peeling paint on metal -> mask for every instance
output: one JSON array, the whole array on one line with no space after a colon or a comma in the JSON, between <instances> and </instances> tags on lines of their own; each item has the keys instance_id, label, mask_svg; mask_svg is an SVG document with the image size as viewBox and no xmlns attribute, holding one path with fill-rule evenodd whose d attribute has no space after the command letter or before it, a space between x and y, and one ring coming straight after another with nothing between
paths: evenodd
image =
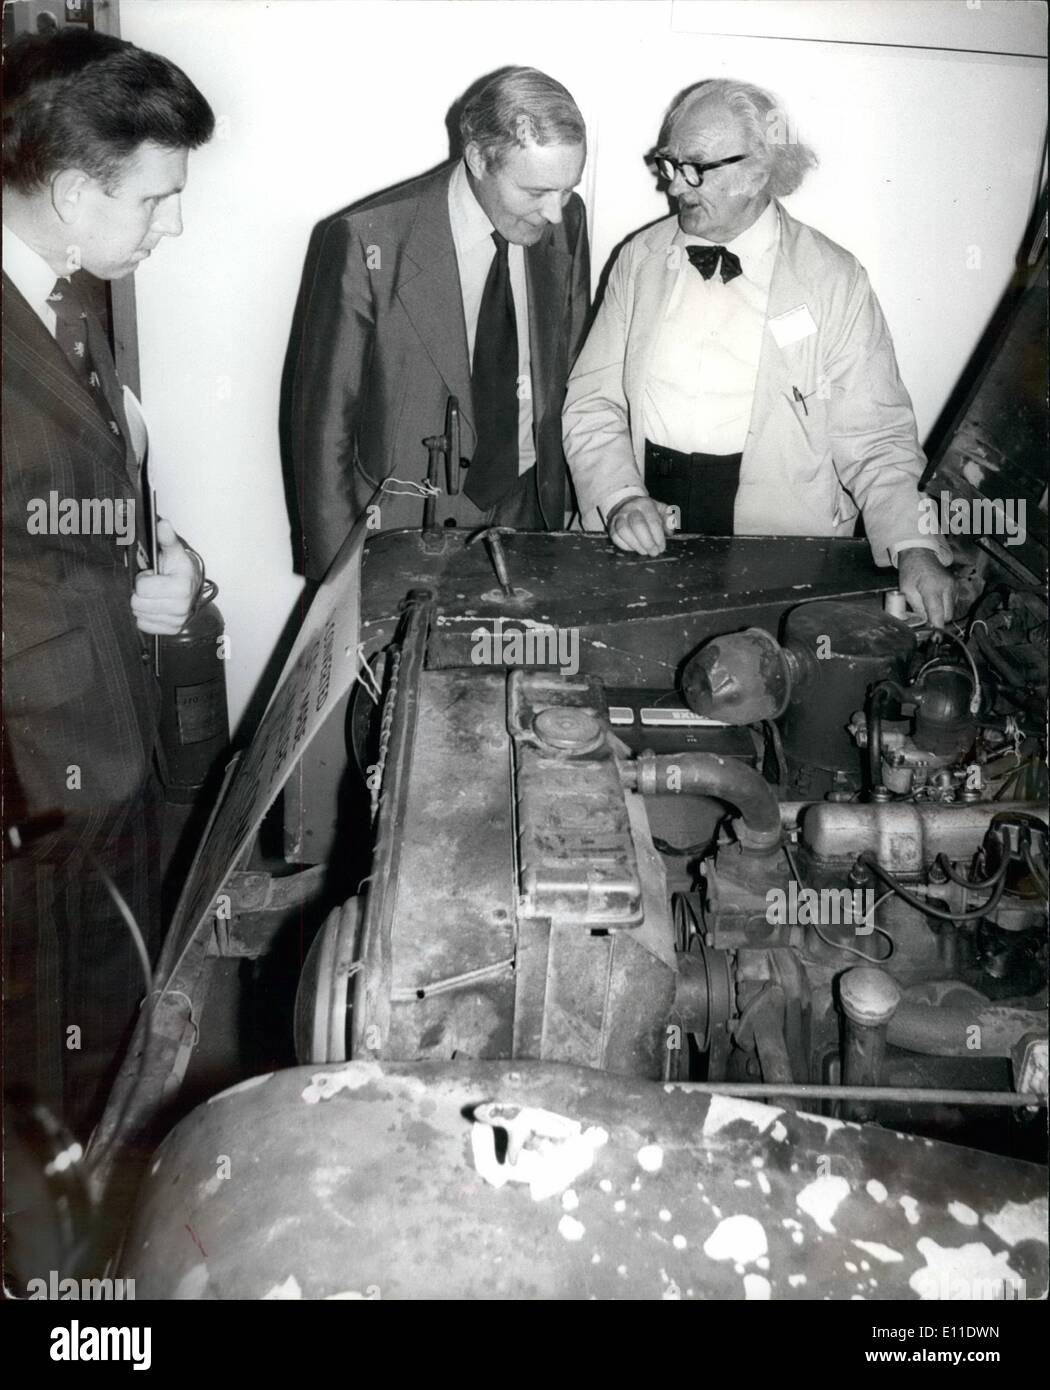
<instances>
[{"instance_id":1,"label":"peeling paint on metal","mask_svg":"<svg viewBox=\"0 0 1050 1390\"><path fill-rule=\"evenodd\" d=\"M1016 1289L1021 1282L1019 1277L1009 1266L1009 1254L1003 1251L993 1255L988 1246L982 1243L972 1243L957 1247L942 1247L930 1238L922 1237L917 1241L917 1249L925 1261L925 1266L910 1277L909 1284L922 1300L962 1299L971 1300L981 1295L976 1290L998 1289L1000 1298L1010 1296L1009 1289Z\"/></svg>"},{"instance_id":2,"label":"peeling paint on metal","mask_svg":"<svg viewBox=\"0 0 1050 1390\"><path fill-rule=\"evenodd\" d=\"M294 1275L290 1275L283 1283L275 1285L266 1293L262 1295L262 1300L300 1300L302 1296L301 1288Z\"/></svg>"},{"instance_id":3,"label":"peeling paint on metal","mask_svg":"<svg viewBox=\"0 0 1050 1390\"><path fill-rule=\"evenodd\" d=\"M904 1211L909 1224L914 1225L918 1224L920 1219L918 1209L918 1202L912 1197L908 1195L903 1195L897 1200Z\"/></svg>"},{"instance_id":4,"label":"peeling paint on metal","mask_svg":"<svg viewBox=\"0 0 1050 1390\"><path fill-rule=\"evenodd\" d=\"M830 1234L836 1234L832 1220L839 1206L849 1192L849 1184L843 1176L823 1176L808 1184L796 1197L796 1206L810 1216L821 1230Z\"/></svg>"},{"instance_id":5,"label":"peeling paint on metal","mask_svg":"<svg viewBox=\"0 0 1050 1390\"><path fill-rule=\"evenodd\" d=\"M663 1148L657 1144L649 1144L640 1148L636 1156L638 1164L647 1172L654 1173L658 1172L663 1164Z\"/></svg>"},{"instance_id":6,"label":"peeling paint on metal","mask_svg":"<svg viewBox=\"0 0 1050 1390\"><path fill-rule=\"evenodd\" d=\"M848 1127L859 1128L859 1126L836 1118L812 1114L806 1114L805 1119L815 1124L824 1125L828 1139L837 1131Z\"/></svg>"},{"instance_id":7,"label":"peeling paint on metal","mask_svg":"<svg viewBox=\"0 0 1050 1390\"><path fill-rule=\"evenodd\" d=\"M761 1275L750 1273L744 1276L745 1301L770 1301L772 1291L770 1281Z\"/></svg>"},{"instance_id":8,"label":"peeling paint on metal","mask_svg":"<svg viewBox=\"0 0 1050 1390\"><path fill-rule=\"evenodd\" d=\"M875 1201L880 1204L884 1202L888 1195L888 1191L884 1184L874 1178L868 1181L865 1189L869 1196Z\"/></svg>"},{"instance_id":9,"label":"peeling paint on metal","mask_svg":"<svg viewBox=\"0 0 1050 1390\"><path fill-rule=\"evenodd\" d=\"M771 1194L771 1185L769 1179L764 1172L759 1172L757 1179L760 1190L766 1195Z\"/></svg>"},{"instance_id":10,"label":"peeling paint on metal","mask_svg":"<svg viewBox=\"0 0 1050 1390\"><path fill-rule=\"evenodd\" d=\"M572 1216L566 1214L561 1217L558 1224L558 1232L566 1241L575 1242L580 1241L585 1233L585 1228L583 1224Z\"/></svg>"},{"instance_id":11,"label":"peeling paint on metal","mask_svg":"<svg viewBox=\"0 0 1050 1390\"><path fill-rule=\"evenodd\" d=\"M1048 1218L1048 1198L1041 1197L1026 1203L1007 1202L996 1214L983 1216L983 1223L1006 1244L1012 1246L1023 1240L1032 1239L1045 1240Z\"/></svg>"},{"instance_id":12,"label":"peeling paint on metal","mask_svg":"<svg viewBox=\"0 0 1050 1390\"><path fill-rule=\"evenodd\" d=\"M315 1073L302 1093L302 1098L305 1103L313 1105L323 1100L329 1100L343 1090L356 1091L372 1083L382 1080L384 1075L381 1065L376 1062L356 1062L338 1071L327 1073Z\"/></svg>"},{"instance_id":13,"label":"peeling paint on metal","mask_svg":"<svg viewBox=\"0 0 1050 1390\"><path fill-rule=\"evenodd\" d=\"M735 1215L724 1219L704 1243L703 1249L706 1256L716 1261L731 1260L742 1265L753 1262L767 1253L768 1245L765 1231L759 1220L747 1215Z\"/></svg>"},{"instance_id":14,"label":"peeling paint on metal","mask_svg":"<svg viewBox=\"0 0 1050 1390\"><path fill-rule=\"evenodd\" d=\"M782 1113L782 1109L739 1098L713 1095L703 1125L703 1135L707 1137L720 1131L733 1122L742 1121L750 1124L762 1134L770 1128Z\"/></svg>"},{"instance_id":15,"label":"peeling paint on metal","mask_svg":"<svg viewBox=\"0 0 1050 1390\"><path fill-rule=\"evenodd\" d=\"M962 1202L954 1201L948 1204L948 1212L957 1221L964 1225L975 1226L979 1224L979 1215L970 1207Z\"/></svg>"},{"instance_id":16,"label":"peeling paint on metal","mask_svg":"<svg viewBox=\"0 0 1050 1390\"><path fill-rule=\"evenodd\" d=\"M579 1198L574 1190L570 1188L562 1194L562 1206L564 1211L569 1212L576 1210L579 1206Z\"/></svg>"},{"instance_id":17,"label":"peeling paint on metal","mask_svg":"<svg viewBox=\"0 0 1050 1390\"><path fill-rule=\"evenodd\" d=\"M685 1236L677 1232L672 1238L672 1243L675 1249L680 1250L684 1250L687 1248L688 1242Z\"/></svg>"},{"instance_id":18,"label":"peeling paint on metal","mask_svg":"<svg viewBox=\"0 0 1050 1390\"><path fill-rule=\"evenodd\" d=\"M882 1243L854 1239L852 1243L857 1247L883 1263L895 1263L903 1260L904 1256L896 1250Z\"/></svg>"}]
</instances>

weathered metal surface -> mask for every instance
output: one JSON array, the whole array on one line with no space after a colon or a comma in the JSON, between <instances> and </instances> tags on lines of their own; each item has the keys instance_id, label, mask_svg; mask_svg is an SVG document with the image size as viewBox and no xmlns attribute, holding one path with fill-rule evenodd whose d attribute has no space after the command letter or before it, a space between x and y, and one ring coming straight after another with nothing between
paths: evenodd
<instances>
[{"instance_id":1,"label":"weathered metal surface","mask_svg":"<svg viewBox=\"0 0 1050 1390\"><path fill-rule=\"evenodd\" d=\"M617 759L608 733L607 710L600 686L595 682L542 673L515 671L508 682L507 725L514 742L517 831L522 916L550 918L555 925L566 924L577 930L632 928L642 921L641 886Z\"/></svg>"},{"instance_id":2,"label":"weathered metal surface","mask_svg":"<svg viewBox=\"0 0 1050 1390\"><path fill-rule=\"evenodd\" d=\"M512 968L516 891L514 879L512 801L504 684L496 675L474 672L424 672L421 676L410 769L402 771L402 786L393 786L395 769L388 764L383 800L396 793L404 805L396 882L387 881L392 911L389 924L391 959L389 985L394 993L389 1025L375 1041L380 1056L402 1058L452 1058L457 1052L491 1057L510 1056L514 990ZM362 1043L368 1020L354 1021ZM477 978L455 985L450 983L469 973Z\"/></svg>"},{"instance_id":3,"label":"weathered metal surface","mask_svg":"<svg viewBox=\"0 0 1050 1390\"><path fill-rule=\"evenodd\" d=\"M732 628L758 625L775 634L785 609L812 599L874 595L895 585L895 571L874 567L867 542L821 538L733 537L673 537L664 556L652 560L618 551L605 536L579 533L515 533L501 542L512 586L527 591L527 598L503 599L484 545L467 545L467 532L446 531L441 550L427 549L418 531L372 533L365 548L362 575L362 639L369 655L393 640L404 595L417 586L435 590L438 613L428 652L428 667L479 669L472 661L475 632L502 619L504 631L538 625L578 632L580 669L609 685L665 693L674 688L679 667L703 640ZM326 862L334 850L346 764L343 698L290 778L284 806L288 857L302 864Z\"/></svg>"},{"instance_id":4,"label":"weathered metal surface","mask_svg":"<svg viewBox=\"0 0 1050 1390\"><path fill-rule=\"evenodd\" d=\"M882 1130L570 1067L477 1062L449 1065L356 1063L340 1068L300 1068L247 1081L199 1108L169 1135L152 1162L117 1272L135 1279L138 1298L791 1299L1041 1298L1047 1292L1046 1175L1040 1167ZM607 1132L590 1168L541 1201L516 1182L497 1188L478 1175L472 1142L473 1110L486 1104L540 1108Z\"/></svg>"},{"instance_id":5,"label":"weathered metal surface","mask_svg":"<svg viewBox=\"0 0 1050 1390\"><path fill-rule=\"evenodd\" d=\"M355 982L352 1053L358 1056L381 1056L390 1038L394 961L393 934L400 888L402 856L406 846L406 829L410 814L409 793L413 753L419 729L422 675L433 604L430 590L413 590L406 601L399 662L398 695L392 709L388 749L385 756L374 853L362 915L361 971Z\"/></svg>"},{"instance_id":6,"label":"weathered metal surface","mask_svg":"<svg viewBox=\"0 0 1050 1390\"><path fill-rule=\"evenodd\" d=\"M673 537L664 554L654 559L620 552L605 537L579 533L517 533L504 537L503 549L512 583L531 597L508 604L494 583L495 573L482 547L466 545L464 536L452 532L441 555L424 554L417 532L390 532L373 536L366 549L363 572L362 634L367 642L389 640L390 618L399 596L417 584L436 589L439 615L428 658L430 666L469 666L473 632L498 618L580 631L580 670L617 685L672 687L679 664L704 638L726 630L726 613L742 615L732 626L756 625L774 631L784 609L811 599L870 595L894 586L893 572L874 567L867 542L823 538Z\"/></svg>"}]
</instances>

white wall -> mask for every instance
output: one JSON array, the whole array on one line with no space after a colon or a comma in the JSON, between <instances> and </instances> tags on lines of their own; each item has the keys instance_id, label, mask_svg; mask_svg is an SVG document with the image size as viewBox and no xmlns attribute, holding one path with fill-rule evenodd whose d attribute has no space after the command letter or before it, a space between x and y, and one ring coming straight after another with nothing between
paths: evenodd
<instances>
[{"instance_id":1,"label":"white wall","mask_svg":"<svg viewBox=\"0 0 1050 1390\"><path fill-rule=\"evenodd\" d=\"M588 122L592 149L582 188L590 216L595 277L621 237L668 211L643 163L668 100L680 87L706 76L735 75L774 89L822 161L789 208L860 256L883 302L924 437L939 412L1009 279L1015 251L1040 181L1045 123L1045 64L1033 52L1032 12L1045 29L1046 5L869 0L856 6L862 42L842 42L845 1L776 4L776 37L726 34L735 13L754 29L761 6L613 0L120 0L121 34L180 63L208 97L219 118L218 139L192 156L181 243L164 245L137 274L143 397L151 423L154 476L167 512L201 552L218 584L233 648L228 672L232 717L238 719L300 591L291 563L277 442L278 384L309 230L323 214L429 167L448 156L444 117L452 101L479 75L509 62L540 66L571 88ZM1009 54L951 51L967 18L972 15L972 41ZM827 32L829 41L786 36ZM901 12L912 9L916 25L902 24Z\"/></svg>"}]
</instances>

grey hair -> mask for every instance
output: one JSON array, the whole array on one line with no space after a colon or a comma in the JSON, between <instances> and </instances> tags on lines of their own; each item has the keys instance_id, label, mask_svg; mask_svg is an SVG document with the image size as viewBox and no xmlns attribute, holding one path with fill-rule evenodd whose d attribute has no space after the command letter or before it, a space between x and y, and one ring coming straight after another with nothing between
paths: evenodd
<instances>
[{"instance_id":1,"label":"grey hair","mask_svg":"<svg viewBox=\"0 0 1050 1390\"><path fill-rule=\"evenodd\" d=\"M708 79L688 87L676 97L664 118L660 134L661 148L671 136L674 126L687 109L699 101L712 99L720 101L741 118L752 152L763 155L768 165L767 189L773 196L780 197L796 192L807 172L818 165L817 156L810 148L795 139L783 107L773 94L752 84L730 79Z\"/></svg>"},{"instance_id":2,"label":"grey hair","mask_svg":"<svg viewBox=\"0 0 1050 1390\"><path fill-rule=\"evenodd\" d=\"M531 144L586 144L586 128L582 115L568 90L554 79L533 67L508 67L488 77L467 95L459 115L459 128L463 149L472 142L478 146L489 168L498 165L513 147L524 148Z\"/></svg>"}]
</instances>

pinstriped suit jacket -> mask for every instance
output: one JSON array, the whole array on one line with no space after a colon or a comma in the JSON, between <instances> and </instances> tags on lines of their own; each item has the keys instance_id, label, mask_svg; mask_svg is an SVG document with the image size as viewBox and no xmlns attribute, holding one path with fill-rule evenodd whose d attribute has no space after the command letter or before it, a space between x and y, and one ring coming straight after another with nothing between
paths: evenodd
<instances>
[{"instance_id":1,"label":"pinstriped suit jacket","mask_svg":"<svg viewBox=\"0 0 1050 1390\"><path fill-rule=\"evenodd\" d=\"M135 544L121 545L115 535L29 534L30 503L57 491L58 498L134 500L127 436L112 433L59 347L6 275L3 279L3 545L4 709L7 746L31 816L58 809L66 816L63 846L99 839L148 780L157 725L159 691L153 673L150 648L137 631L130 607L135 571Z\"/></svg>"}]
</instances>

